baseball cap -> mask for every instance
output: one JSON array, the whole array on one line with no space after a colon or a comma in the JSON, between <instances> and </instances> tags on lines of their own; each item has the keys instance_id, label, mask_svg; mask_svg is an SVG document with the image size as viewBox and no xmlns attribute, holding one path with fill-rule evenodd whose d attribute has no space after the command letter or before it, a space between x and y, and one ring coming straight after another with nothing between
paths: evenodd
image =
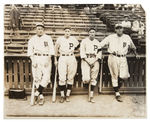
<instances>
[{"instance_id":1,"label":"baseball cap","mask_svg":"<svg viewBox=\"0 0 150 122\"><path fill-rule=\"evenodd\" d=\"M71 26L67 25L65 25L64 27L64 31L66 29L70 29L71 31Z\"/></svg>"},{"instance_id":2,"label":"baseball cap","mask_svg":"<svg viewBox=\"0 0 150 122\"><path fill-rule=\"evenodd\" d=\"M122 24L118 23L120 24L115 24L115 27L116 29L120 27L123 27Z\"/></svg>"},{"instance_id":3,"label":"baseball cap","mask_svg":"<svg viewBox=\"0 0 150 122\"><path fill-rule=\"evenodd\" d=\"M40 26L44 28L44 24L42 23L36 23L36 27Z\"/></svg>"},{"instance_id":4,"label":"baseball cap","mask_svg":"<svg viewBox=\"0 0 150 122\"><path fill-rule=\"evenodd\" d=\"M95 27L90 27L88 31L88 32L92 30L95 30L96 31Z\"/></svg>"}]
</instances>

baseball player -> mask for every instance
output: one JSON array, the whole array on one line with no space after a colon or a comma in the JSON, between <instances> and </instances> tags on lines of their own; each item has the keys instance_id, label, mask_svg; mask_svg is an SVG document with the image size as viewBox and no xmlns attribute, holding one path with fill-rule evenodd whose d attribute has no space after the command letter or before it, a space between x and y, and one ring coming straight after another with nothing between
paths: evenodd
<instances>
[{"instance_id":1,"label":"baseball player","mask_svg":"<svg viewBox=\"0 0 150 122\"><path fill-rule=\"evenodd\" d=\"M99 69L99 60L100 60L102 55L102 51L99 51L98 53L99 44L100 42L96 39L95 38L96 30L94 28L90 28L89 31L89 37L86 38L82 40L80 48L80 55L82 60L81 64L82 74L82 80L84 84L86 84L90 82L91 82L91 89L89 95L90 93L90 98L89 102L90 102L94 103L95 101L93 100L94 88L96 86L97 82L97 80L96 80L98 75Z\"/></svg>"},{"instance_id":2,"label":"baseball player","mask_svg":"<svg viewBox=\"0 0 150 122\"><path fill-rule=\"evenodd\" d=\"M43 89L50 83L51 65L51 56L54 55L55 55L53 42L50 36L49 36L44 33L44 25L42 23L38 23L36 26L36 35L35 35L29 40L28 47L28 55L30 58L32 62L32 69L33 79L35 83L35 85L37 89L35 93L35 104L38 103L40 104L38 105L43 105L44 103Z\"/></svg>"},{"instance_id":3,"label":"baseball player","mask_svg":"<svg viewBox=\"0 0 150 122\"><path fill-rule=\"evenodd\" d=\"M126 56L128 52L128 48L133 49L133 50L136 55L136 48L129 35L123 34L123 28L122 24L116 24L115 27L116 34L112 34L107 37L101 42L99 46L101 48L106 45L108 45L108 50L109 54L108 59L108 66L110 71L112 83L113 89L114 87L115 95L117 97L115 97L117 101L121 102L123 101L121 97L119 91L120 86L121 88L122 82L120 81L128 79L129 76L127 60Z\"/></svg>"},{"instance_id":4,"label":"baseball player","mask_svg":"<svg viewBox=\"0 0 150 122\"><path fill-rule=\"evenodd\" d=\"M79 43L75 37L71 36L71 27L69 26L65 26L64 31L65 34L57 39L55 46L55 49L56 55L60 54L60 56L58 62L58 68L59 78L59 82L61 98L60 102L63 103L66 97L66 102L68 102L70 101L69 98L71 91L72 86L74 82L74 77L76 73L77 69L77 63L76 59L74 55L74 49L78 47ZM65 92L65 90L66 91L66 95ZM66 87L67 85L67 88ZM67 89L67 92L66 90Z\"/></svg>"}]
</instances>

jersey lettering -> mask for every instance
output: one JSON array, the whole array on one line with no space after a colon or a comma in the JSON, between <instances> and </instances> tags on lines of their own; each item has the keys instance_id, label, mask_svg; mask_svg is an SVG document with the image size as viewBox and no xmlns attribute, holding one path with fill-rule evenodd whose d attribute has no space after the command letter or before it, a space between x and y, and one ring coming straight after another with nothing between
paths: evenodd
<instances>
[{"instance_id":1,"label":"jersey lettering","mask_svg":"<svg viewBox=\"0 0 150 122\"><path fill-rule=\"evenodd\" d=\"M127 43L125 42L123 42L123 48L126 47Z\"/></svg>"},{"instance_id":2,"label":"jersey lettering","mask_svg":"<svg viewBox=\"0 0 150 122\"><path fill-rule=\"evenodd\" d=\"M70 49L74 46L73 43L69 43L69 49Z\"/></svg>"},{"instance_id":3,"label":"jersey lettering","mask_svg":"<svg viewBox=\"0 0 150 122\"><path fill-rule=\"evenodd\" d=\"M96 45L94 45L94 51L98 49L98 46Z\"/></svg>"},{"instance_id":4,"label":"jersey lettering","mask_svg":"<svg viewBox=\"0 0 150 122\"><path fill-rule=\"evenodd\" d=\"M48 46L48 42L45 42L44 40L44 46L47 47Z\"/></svg>"}]
</instances>

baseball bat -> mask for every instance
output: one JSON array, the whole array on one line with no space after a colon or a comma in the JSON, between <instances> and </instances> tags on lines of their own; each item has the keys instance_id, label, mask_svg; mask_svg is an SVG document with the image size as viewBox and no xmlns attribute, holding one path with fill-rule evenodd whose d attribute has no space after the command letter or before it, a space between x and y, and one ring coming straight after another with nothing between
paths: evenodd
<instances>
[{"instance_id":1,"label":"baseball bat","mask_svg":"<svg viewBox=\"0 0 150 122\"><path fill-rule=\"evenodd\" d=\"M53 104L56 100L56 92L57 80L57 64L56 66L55 73L55 77L53 89L52 98L52 99Z\"/></svg>"},{"instance_id":2,"label":"baseball bat","mask_svg":"<svg viewBox=\"0 0 150 122\"><path fill-rule=\"evenodd\" d=\"M99 89L100 94L102 90L102 78L103 72L102 74L103 70L103 59L101 59L101 63L100 76Z\"/></svg>"},{"instance_id":3,"label":"baseball bat","mask_svg":"<svg viewBox=\"0 0 150 122\"><path fill-rule=\"evenodd\" d=\"M31 98L30 105L32 105L33 107L34 103L34 94L35 88L34 79L33 81L31 94Z\"/></svg>"},{"instance_id":4,"label":"baseball bat","mask_svg":"<svg viewBox=\"0 0 150 122\"><path fill-rule=\"evenodd\" d=\"M90 68L90 80L88 90L88 100L90 103L90 98L91 86L91 66Z\"/></svg>"}]
</instances>

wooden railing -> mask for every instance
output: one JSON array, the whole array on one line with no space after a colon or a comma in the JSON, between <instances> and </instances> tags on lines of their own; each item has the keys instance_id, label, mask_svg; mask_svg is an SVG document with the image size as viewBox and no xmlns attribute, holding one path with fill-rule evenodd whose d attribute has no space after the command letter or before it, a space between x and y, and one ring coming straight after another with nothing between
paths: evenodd
<instances>
[{"instance_id":1,"label":"wooden railing","mask_svg":"<svg viewBox=\"0 0 150 122\"><path fill-rule=\"evenodd\" d=\"M11 88L25 88L28 94L32 93L31 92L32 80L31 64L31 60L28 57L24 56L5 56L4 59L4 78L5 90L5 94L7 94L10 87ZM129 69L130 74L130 78L126 81L124 83L122 89L121 87L121 92L128 93L145 93L146 91L146 60L145 56L140 56L137 60L135 57L129 56L128 58L127 56ZM102 86L101 84L102 89L102 93L112 93L113 91L111 82L111 78L107 63L107 56L105 56L103 60L103 67ZM81 71L81 60L78 56L77 58L78 64L77 72L75 77L75 81L73 87L73 94L82 94L87 93L88 90L83 87ZM53 63L52 67L51 80L52 82L53 83L48 85L46 91L45 89L45 93L51 93L54 81L54 77L55 67ZM98 92L99 87L99 83L100 75L98 77L98 83L96 88L95 91ZM58 80L58 79L59 75L57 78L57 82Z\"/></svg>"}]
</instances>

